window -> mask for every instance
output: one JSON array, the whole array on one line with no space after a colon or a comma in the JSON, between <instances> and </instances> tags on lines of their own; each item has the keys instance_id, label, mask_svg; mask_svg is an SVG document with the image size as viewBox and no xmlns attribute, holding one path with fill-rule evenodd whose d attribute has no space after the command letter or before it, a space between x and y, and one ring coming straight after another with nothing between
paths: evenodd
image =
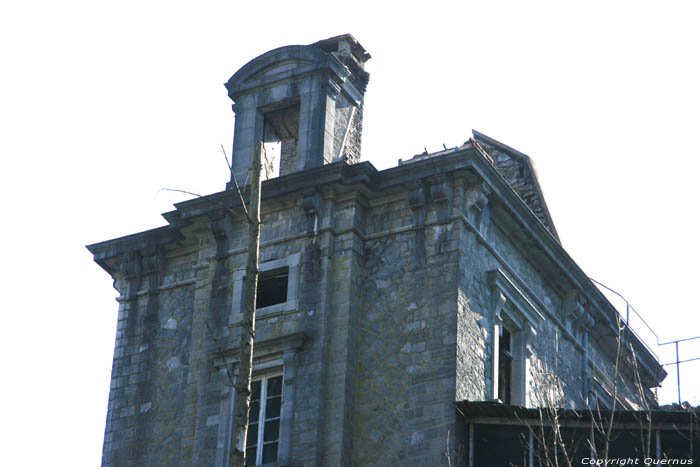
<instances>
[{"instance_id":1,"label":"window","mask_svg":"<svg viewBox=\"0 0 700 467\"><path fill-rule=\"evenodd\" d=\"M258 278L256 301L256 309L260 309L266 307L287 302L289 267L261 273Z\"/></svg>"},{"instance_id":2,"label":"window","mask_svg":"<svg viewBox=\"0 0 700 467\"><path fill-rule=\"evenodd\" d=\"M299 278L300 252L282 258L263 262L259 266L259 271L256 304L256 319L277 315L297 309L298 302L297 298ZM243 315L242 311L244 302L243 291L243 285L245 277L245 269L234 270L233 277L234 287L233 292L232 311L229 324L234 326L242 321Z\"/></svg>"},{"instance_id":3,"label":"window","mask_svg":"<svg viewBox=\"0 0 700 467\"><path fill-rule=\"evenodd\" d=\"M523 339L523 334L508 316L504 316L494 331L496 340L494 348L497 353L495 357L494 379L495 383L494 392L494 398L505 404L512 405L526 405L526 376L528 364Z\"/></svg>"},{"instance_id":4,"label":"window","mask_svg":"<svg viewBox=\"0 0 700 467\"><path fill-rule=\"evenodd\" d=\"M295 386L294 381L297 373L298 361L297 355L303 348L308 336L301 331L267 339L256 338L251 389L250 425L246 443L246 453L250 464L261 464L275 462L279 465L289 465L292 443L292 430L294 415ZM234 435L235 401L236 392L230 383L230 368L233 368L233 375L237 378L239 349L233 348L225 351L223 355L219 352L214 358L214 364L221 376L221 394L227 396L220 399L215 467L228 467L230 454L233 445Z\"/></svg>"},{"instance_id":5,"label":"window","mask_svg":"<svg viewBox=\"0 0 700 467\"><path fill-rule=\"evenodd\" d=\"M265 156L263 163L263 180L288 174L296 171L297 140L299 136L300 108L299 99L280 103L276 103L261 110L264 118L263 133Z\"/></svg>"},{"instance_id":6,"label":"window","mask_svg":"<svg viewBox=\"0 0 700 467\"><path fill-rule=\"evenodd\" d=\"M499 359L498 382L498 399L506 404L511 404L512 382L512 369L513 357L511 345L511 334L507 329L503 328L499 341Z\"/></svg>"},{"instance_id":7,"label":"window","mask_svg":"<svg viewBox=\"0 0 700 467\"><path fill-rule=\"evenodd\" d=\"M488 391L488 398L510 405L528 406L528 397L527 390L529 386L528 378L533 336L535 336L540 322L544 322L544 317L533 305L533 301L525 296L518 287L522 284L516 284L500 270L488 271L488 279L493 295L491 320L487 321L491 327L492 342L491 349L491 378Z\"/></svg>"},{"instance_id":8,"label":"window","mask_svg":"<svg viewBox=\"0 0 700 467\"><path fill-rule=\"evenodd\" d=\"M277 461L280 432L280 420L282 401L282 374L271 376L266 376L253 380L251 384L251 401L249 413L249 424L246 447L246 457L248 465L257 465Z\"/></svg>"}]
</instances>

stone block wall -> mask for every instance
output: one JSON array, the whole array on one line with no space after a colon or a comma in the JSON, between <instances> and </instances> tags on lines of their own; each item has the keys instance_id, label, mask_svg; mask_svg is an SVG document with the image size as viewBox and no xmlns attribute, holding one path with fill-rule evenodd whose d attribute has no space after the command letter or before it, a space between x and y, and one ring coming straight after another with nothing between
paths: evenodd
<instances>
[{"instance_id":1,"label":"stone block wall","mask_svg":"<svg viewBox=\"0 0 700 467\"><path fill-rule=\"evenodd\" d=\"M572 320L563 293L519 238L509 233L501 218L490 214L484 185L464 173L405 181L383 191L346 183L331 184L266 198L263 204L260 267L294 257L297 270L295 305L258 313L256 337L256 366L277 364L284 375L284 418L289 428L280 442L281 461L296 465L447 465L464 459L463 437L453 402L461 400L491 400L493 392L494 331L498 323L496 290L504 289L504 315L529 314L536 328L523 348L527 358L525 406L542 405L544 395L567 407L583 407L585 369L583 332ZM231 437L233 391L231 377L235 375L240 329L235 317L242 303L233 297L246 265L247 224L215 213L199 214L180 224L181 239L164 247L146 246L124 258L117 276L120 293L119 320L102 465L225 465ZM614 357L592 334L589 344L590 367L609 380ZM502 284L494 284L494 271L500 271ZM624 397L635 398L632 389L627 388ZM621 387L631 381L625 375Z\"/></svg>"},{"instance_id":2,"label":"stone block wall","mask_svg":"<svg viewBox=\"0 0 700 467\"><path fill-rule=\"evenodd\" d=\"M192 312L195 293L190 273L178 278L177 273L165 276L163 286L153 256L145 258L134 257L133 261L142 263L142 274L121 280L119 286L124 292L120 298L119 317L103 451L103 465L144 465L159 462L174 462L183 455L188 455L181 441L187 434L187 429L178 426L186 407L185 392L189 375L190 344L192 337Z\"/></svg>"},{"instance_id":3,"label":"stone block wall","mask_svg":"<svg viewBox=\"0 0 700 467\"><path fill-rule=\"evenodd\" d=\"M290 140L281 141L280 162L280 166L279 175L282 176L296 171L297 161L297 139L292 139Z\"/></svg>"},{"instance_id":4,"label":"stone block wall","mask_svg":"<svg viewBox=\"0 0 700 467\"><path fill-rule=\"evenodd\" d=\"M452 445L455 426L454 398L457 255L450 249L438 250L439 241L449 243L453 232L450 227L428 226L421 232L384 232L383 236L365 243L366 277L364 281L365 302L360 319L359 376L362 386L357 392L354 462L359 465L444 465L446 446ZM412 212L405 206L394 204L373 209L378 218L394 218L401 212L403 224L395 229L412 225ZM415 255L415 241L424 241L425 257Z\"/></svg>"},{"instance_id":5,"label":"stone block wall","mask_svg":"<svg viewBox=\"0 0 700 467\"><path fill-rule=\"evenodd\" d=\"M363 102L356 106L348 101L343 95L339 95L336 100L336 111L334 141L334 153L340 158L350 164L356 163L360 161L363 111Z\"/></svg>"}]
</instances>

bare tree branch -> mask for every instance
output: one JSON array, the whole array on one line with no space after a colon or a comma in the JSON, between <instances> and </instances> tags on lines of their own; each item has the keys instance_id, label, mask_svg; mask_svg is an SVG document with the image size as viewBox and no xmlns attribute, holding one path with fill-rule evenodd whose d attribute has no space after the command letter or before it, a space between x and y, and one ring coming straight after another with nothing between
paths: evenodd
<instances>
[{"instance_id":1,"label":"bare tree branch","mask_svg":"<svg viewBox=\"0 0 700 467\"><path fill-rule=\"evenodd\" d=\"M231 208L227 206L212 199L207 200L217 205L225 210L230 214L246 222L250 222L248 218L236 212ZM185 190L177 189L165 188L161 188L158 192L164 191L177 192L190 195L195 196L199 198L205 197L197 193L190 192ZM245 210L245 205L243 202L243 206Z\"/></svg>"},{"instance_id":2,"label":"bare tree branch","mask_svg":"<svg viewBox=\"0 0 700 467\"><path fill-rule=\"evenodd\" d=\"M232 165L229 160L228 158L225 150L223 144L221 144L221 148L223 153L228 167L231 174L233 174L233 170Z\"/></svg>"},{"instance_id":3,"label":"bare tree branch","mask_svg":"<svg viewBox=\"0 0 700 467\"><path fill-rule=\"evenodd\" d=\"M241 190L238 184L236 176L231 164L229 161L224 148L222 144L221 146L222 150L226 159L227 163L229 166L230 172L242 206L249 223L251 222L250 216L247 209ZM246 185L248 180L246 176Z\"/></svg>"}]
</instances>

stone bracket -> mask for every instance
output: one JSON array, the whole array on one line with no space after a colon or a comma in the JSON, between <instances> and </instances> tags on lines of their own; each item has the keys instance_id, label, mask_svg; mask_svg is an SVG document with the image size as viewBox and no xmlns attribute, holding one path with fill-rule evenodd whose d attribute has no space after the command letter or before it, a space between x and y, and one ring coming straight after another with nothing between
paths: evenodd
<instances>
[{"instance_id":1,"label":"stone bracket","mask_svg":"<svg viewBox=\"0 0 700 467\"><path fill-rule=\"evenodd\" d=\"M477 230L483 235L487 226L490 222L490 215L489 200L493 191L486 185L482 183L472 195L467 203L467 217Z\"/></svg>"},{"instance_id":2,"label":"stone bracket","mask_svg":"<svg viewBox=\"0 0 700 467\"><path fill-rule=\"evenodd\" d=\"M131 252L126 255L120 266L120 272L123 279L127 285L127 293L125 294L127 299L131 299L135 298L137 294L141 276L141 259L139 254L135 252Z\"/></svg>"},{"instance_id":3,"label":"stone bracket","mask_svg":"<svg viewBox=\"0 0 700 467\"><path fill-rule=\"evenodd\" d=\"M435 204L437 220L442 222L448 220L453 197L453 190L451 180L445 175L438 175L427 179L430 187L430 195L431 201Z\"/></svg>"}]
</instances>

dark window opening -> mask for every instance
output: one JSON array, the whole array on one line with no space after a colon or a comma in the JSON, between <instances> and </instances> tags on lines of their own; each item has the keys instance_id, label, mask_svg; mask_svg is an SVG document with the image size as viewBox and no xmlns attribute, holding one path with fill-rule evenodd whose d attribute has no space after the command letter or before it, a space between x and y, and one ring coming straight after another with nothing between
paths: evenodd
<instances>
[{"instance_id":1,"label":"dark window opening","mask_svg":"<svg viewBox=\"0 0 700 467\"><path fill-rule=\"evenodd\" d=\"M289 272L287 268L272 271L261 273L258 277L256 304L256 309L258 309L287 302L288 280Z\"/></svg>"},{"instance_id":2,"label":"dark window opening","mask_svg":"<svg viewBox=\"0 0 700 467\"><path fill-rule=\"evenodd\" d=\"M513 360L511 348L511 335L504 327L499 342L499 358L498 381L498 399L506 404L511 404L512 369L512 360Z\"/></svg>"}]
</instances>

